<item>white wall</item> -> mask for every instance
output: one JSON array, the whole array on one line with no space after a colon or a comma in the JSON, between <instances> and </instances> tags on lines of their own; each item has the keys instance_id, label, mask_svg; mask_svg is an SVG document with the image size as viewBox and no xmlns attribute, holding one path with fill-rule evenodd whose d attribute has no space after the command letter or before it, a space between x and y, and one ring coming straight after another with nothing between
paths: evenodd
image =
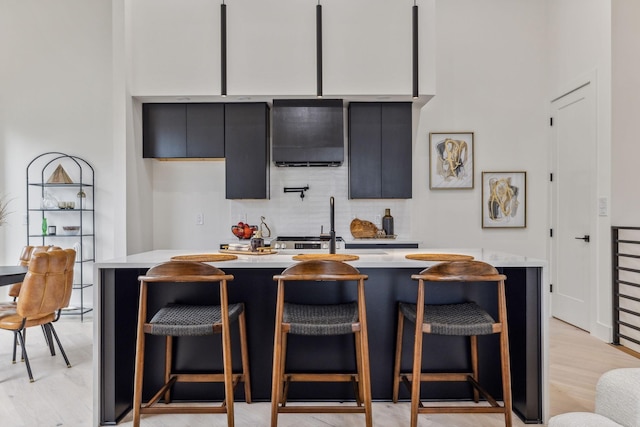
<instances>
[{"instance_id":1,"label":"white wall","mask_svg":"<svg viewBox=\"0 0 640 427\"><path fill-rule=\"evenodd\" d=\"M85 158L96 169L96 221L101 230L110 230L113 226L114 189L111 179L113 171L112 151L111 26L111 2L99 0L61 0L55 2L27 0L18 2L8 1L0 2L0 111L0 193L6 193L14 199L11 205L12 214L7 225L0 228L0 260L5 264L16 264L21 247L26 244L26 229L23 220L26 204L26 167L30 160L43 152L59 151ZM105 231L99 233L96 250L99 258L112 256L113 236Z\"/></svg>"},{"instance_id":2,"label":"white wall","mask_svg":"<svg viewBox=\"0 0 640 427\"><path fill-rule=\"evenodd\" d=\"M414 154L414 196L412 210L412 230L416 230L428 246L443 247L484 247L546 258L547 196L547 157L545 143L547 136L546 75L545 2L496 0L492 1L455 0L437 2L436 10L437 94L423 109ZM428 187L428 132L474 131L475 135L475 181L473 190L431 191ZM481 171L527 171L527 227L523 229L481 229Z\"/></svg>"},{"instance_id":3,"label":"white wall","mask_svg":"<svg viewBox=\"0 0 640 427\"><path fill-rule=\"evenodd\" d=\"M549 2L549 29L548 33L550 50L549 67L549 91L548 102L587 81L595 75L597 113L597 198L605 198L610 202L612 215L615 209L615 202L611 195L611 39L611 2L599 0L562 0ZM611 332L611 257L610 234L611 216L598 216L595 206L592 213L596 229L598 246L596 250L596 289L592 290L591 299L592 307L591 332L602 339L608 340Z\"/></svg>"},{"instance_id":4,"label":"white wall","mask_svg":"<svg viewBox=\"0 0 640 427\"><path fill-rule=\"evenodd\" d=\"M613 94L612 111L612 165L612 193L611 216L613 225L622 226L640 226L640 193L629 189L637 185L637 160L640 156L640 145L638 141L638 117L640 117L640 43L640 28L637 24L640 20L640 2L632 0L613 0L612 33L612 90Z\"/></svg>"}]
</instances>

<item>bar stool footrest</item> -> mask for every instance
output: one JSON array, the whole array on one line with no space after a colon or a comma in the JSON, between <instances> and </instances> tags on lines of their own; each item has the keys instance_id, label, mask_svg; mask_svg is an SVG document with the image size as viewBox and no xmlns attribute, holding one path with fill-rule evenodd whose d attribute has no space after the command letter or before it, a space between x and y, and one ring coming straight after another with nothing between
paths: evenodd
<instances>
[{"instance_id":1,"label":"bar stool footrest","mask_svg":"<svg viewBox=\"0 0 640 427\"><path fill-rule=\"evenodd\" d=\"M278 407L278 413L365 413L365 407L349 406L312 406L307 405L303 406L294 406Z\"/></svg>"}]
</instances>

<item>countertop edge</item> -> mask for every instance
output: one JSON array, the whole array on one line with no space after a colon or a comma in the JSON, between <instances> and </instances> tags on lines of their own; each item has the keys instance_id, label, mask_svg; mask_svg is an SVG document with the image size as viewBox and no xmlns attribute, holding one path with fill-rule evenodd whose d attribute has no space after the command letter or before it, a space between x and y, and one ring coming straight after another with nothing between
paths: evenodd
<instances>
[{"instance_id":1,"label":"countertop edge","mask_svg":"<svg viewBox=\"0 0 640 427\"><path fill-rule=\"evenodd\" d=\"M545 268L549 265L546 260L481 248L471 249L385 249L372 250L366 249L353 250L347 249L339 251L339 253L359 255L360 259L347 262L358 268L417 268L429 266L438 262L436 261L422 261L406 259L404 255L419 253L450 253L472 255L477 260L486 262L496 267L541 267ZM94 268L99 269L140 268L148 268L156 264L171 260L171 256L193 254L217 253L219 250L175 250L155 250L102 261L96 261ZM213 263L220 268L285 268L297 262L291 257L305 251L281 251L276 254L264 255L238 255L238 259ZM305 253L318 253L314 251Z\"/></svg>"}]
</instances>

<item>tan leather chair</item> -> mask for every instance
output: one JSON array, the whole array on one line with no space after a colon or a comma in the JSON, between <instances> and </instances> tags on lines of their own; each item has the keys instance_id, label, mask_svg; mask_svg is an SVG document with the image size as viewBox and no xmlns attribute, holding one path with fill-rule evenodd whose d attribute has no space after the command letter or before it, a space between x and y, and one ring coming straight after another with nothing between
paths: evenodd
<instances>
[{"instance_id":1,"label":"tan leather chair","mask_svg":"<svg viewBox=\"0 0 640 427\"><path fill-rule=\"evenodd\" d=\"M301 262L290 267L274 277L278 284L277 294L271 401L272 408L271 419L271 427L277 427L278 413L364 413L366 427L372 427L372 414L369 357L364 286L367 275L361 274L355 267L339 261L329 260L313 260ZM289 334L313 336L341 335L354 334L356 365L353 373L294 373L286 372L286 360L287 338ZM294 381L307 382L352 382L355 390L356 405L348 406L298 405L286 406L289 384ZM298 287L317 281L324 282L345 282L356 287L356 301L336 304L305 304L285 302L285 284Z\"/></svg>"},{"instance_id":2,"label":"tan leather chair","mask_svg":"<svg viewBox=\"0 0 640 427\"><path fill-rule=\"evenodd\" d=\"M22 283L20 295L14 307L6 306L0 309L0 329L11 330L20 343L29 378L33 383L33 377L24 342L23 333L27 328L35 326L43 326L55 339L68 367L71 366L58 337L52 323L58 319L62 309L68 306L71 295L73 279L73 270L75 259L75 251L71 249L58 249L33 254L29 264L29 269ZM14 349L13 361L15 364L15 347ZM49 342L50 347L53 347L53 343Z\"/></svg>"},{"instance_id":3,"label":"tan leather chair","mask_svg":"<svg viewBox=\"0 0 640 427\"><path fill-rule=\"evenodd\" d=\"M35 246L27 245L22 248L19 258L18 266L27 266L31 258L34 253L44 252L52 250L61 249L59 246ZM8 292L8 296L13 297L13 302L4 302L0 303L0 310L7 309L7 307L15 306L21 288L22 282L18 282L11 285ZM46 343L50 347L51 355L55 356L55 350L51 341L51 334L43 324L42 328ZM15 356L18 343L17 334L14 338L13 353L15 362ZM26 343L26 328L22 333L24 342Z\"/></svg>"},{"instance_id":4,"label":"tan leather chair","mask_svg":"<svg viewBox=\"0 0 640 427\"><path fill-rule=\"evenodd\" d=\"M19 257L19 261L18 265L23 266L28 266L29 261L33 253L44 252L49 250L60 249L60 247L54 246L34 246L28 245L23 247ZM8 292L9 296L14 298L14 302L19 295L20 290L22 281L11 285L11 286Z\"/></svg>"},{"instance_id":5,"label":"tan leather chair","mask_svg":"<svg viewBox=\"0 0 640 427\"><path fill-rule=\"evenodd\" d=\"M410 385L411 397L411 410L410 427L416 427L419 413L503 413L506 427L512 426L512 406L510 366L505 287L506 276L501 274L491 265L478 261L456 261L437 264L411 276L418 284L417 303L399 302L398 324L394 370L393 403L397 402L400 382ZM470 337L470 369L466 372L422 372L422 362L423 334L429 334ZM426 304L425 290L426 284L463 282L466 286L478 286L478 283L492 283L497 289L497 321L485 310L473 301L442 304ZM478 335L499 334L499 348L503 401L502 405L479 384L478 365ZM468 382L472 387L475 404L464 403L457 405L423 405L420 399L420 384L425 381L445 382L449 381ZM402 373L401 368L403 328L405 319L416 325L415 332L412 371ZM488 404L479 404L479 393L485 398Z\"/></svg>"},{"instance_id":6,"label":"tan leather chair","mask_svg":"<svg viewBox=\"0 0 640 427\"><path fill-rule=\"evenodd\" d=\"M226 413L228 427L234 426L234 387L240 381L244 382L245 401L251 403L250 378L244 303L228 304L227 283L234 277L213 266L199 262L187 261L171 261L154 266L144 275L139 277L140 287L136 349L133 403L133 427L139 427L141 413ZM194 372L190 373L174 372L173 361L173 337L212 335L222 333L222 345L223 373ZM167 282L180 283L200 282L218 284L221 305L168 304L155 313L149 321L147 317L147 299L149 286ZM142 403L145 351L145 339L147 334L165 337L164 383L148 402ZM173 385L178 382L224 382L225 401L220 405L205 405L171 404L171 392ZM242 373L233 373L232 368L231 339L230 323L238 321L242 364ZM156 405L162 397L165 404ZM203 348L204 353L209 351Z\"/></svg>"}]
</instances>

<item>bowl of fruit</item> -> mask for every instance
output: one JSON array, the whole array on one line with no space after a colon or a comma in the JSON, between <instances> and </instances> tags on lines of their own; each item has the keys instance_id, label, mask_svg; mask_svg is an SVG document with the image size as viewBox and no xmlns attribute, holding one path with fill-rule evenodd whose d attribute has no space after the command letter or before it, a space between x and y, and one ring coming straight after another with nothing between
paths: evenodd
<instances>
[{"instance_id":1,"label":"bowl of fruit","mask_svg":"<svg viewBox=\"0 0 640 427\"><path fill-rule=\"evenodd\" d=\"M232 225L231 230L234 235L235 236L240 239L250 239L257 230L259 226L246 224L240 221L237 225Z\"/></svg>"}]
</instances>

